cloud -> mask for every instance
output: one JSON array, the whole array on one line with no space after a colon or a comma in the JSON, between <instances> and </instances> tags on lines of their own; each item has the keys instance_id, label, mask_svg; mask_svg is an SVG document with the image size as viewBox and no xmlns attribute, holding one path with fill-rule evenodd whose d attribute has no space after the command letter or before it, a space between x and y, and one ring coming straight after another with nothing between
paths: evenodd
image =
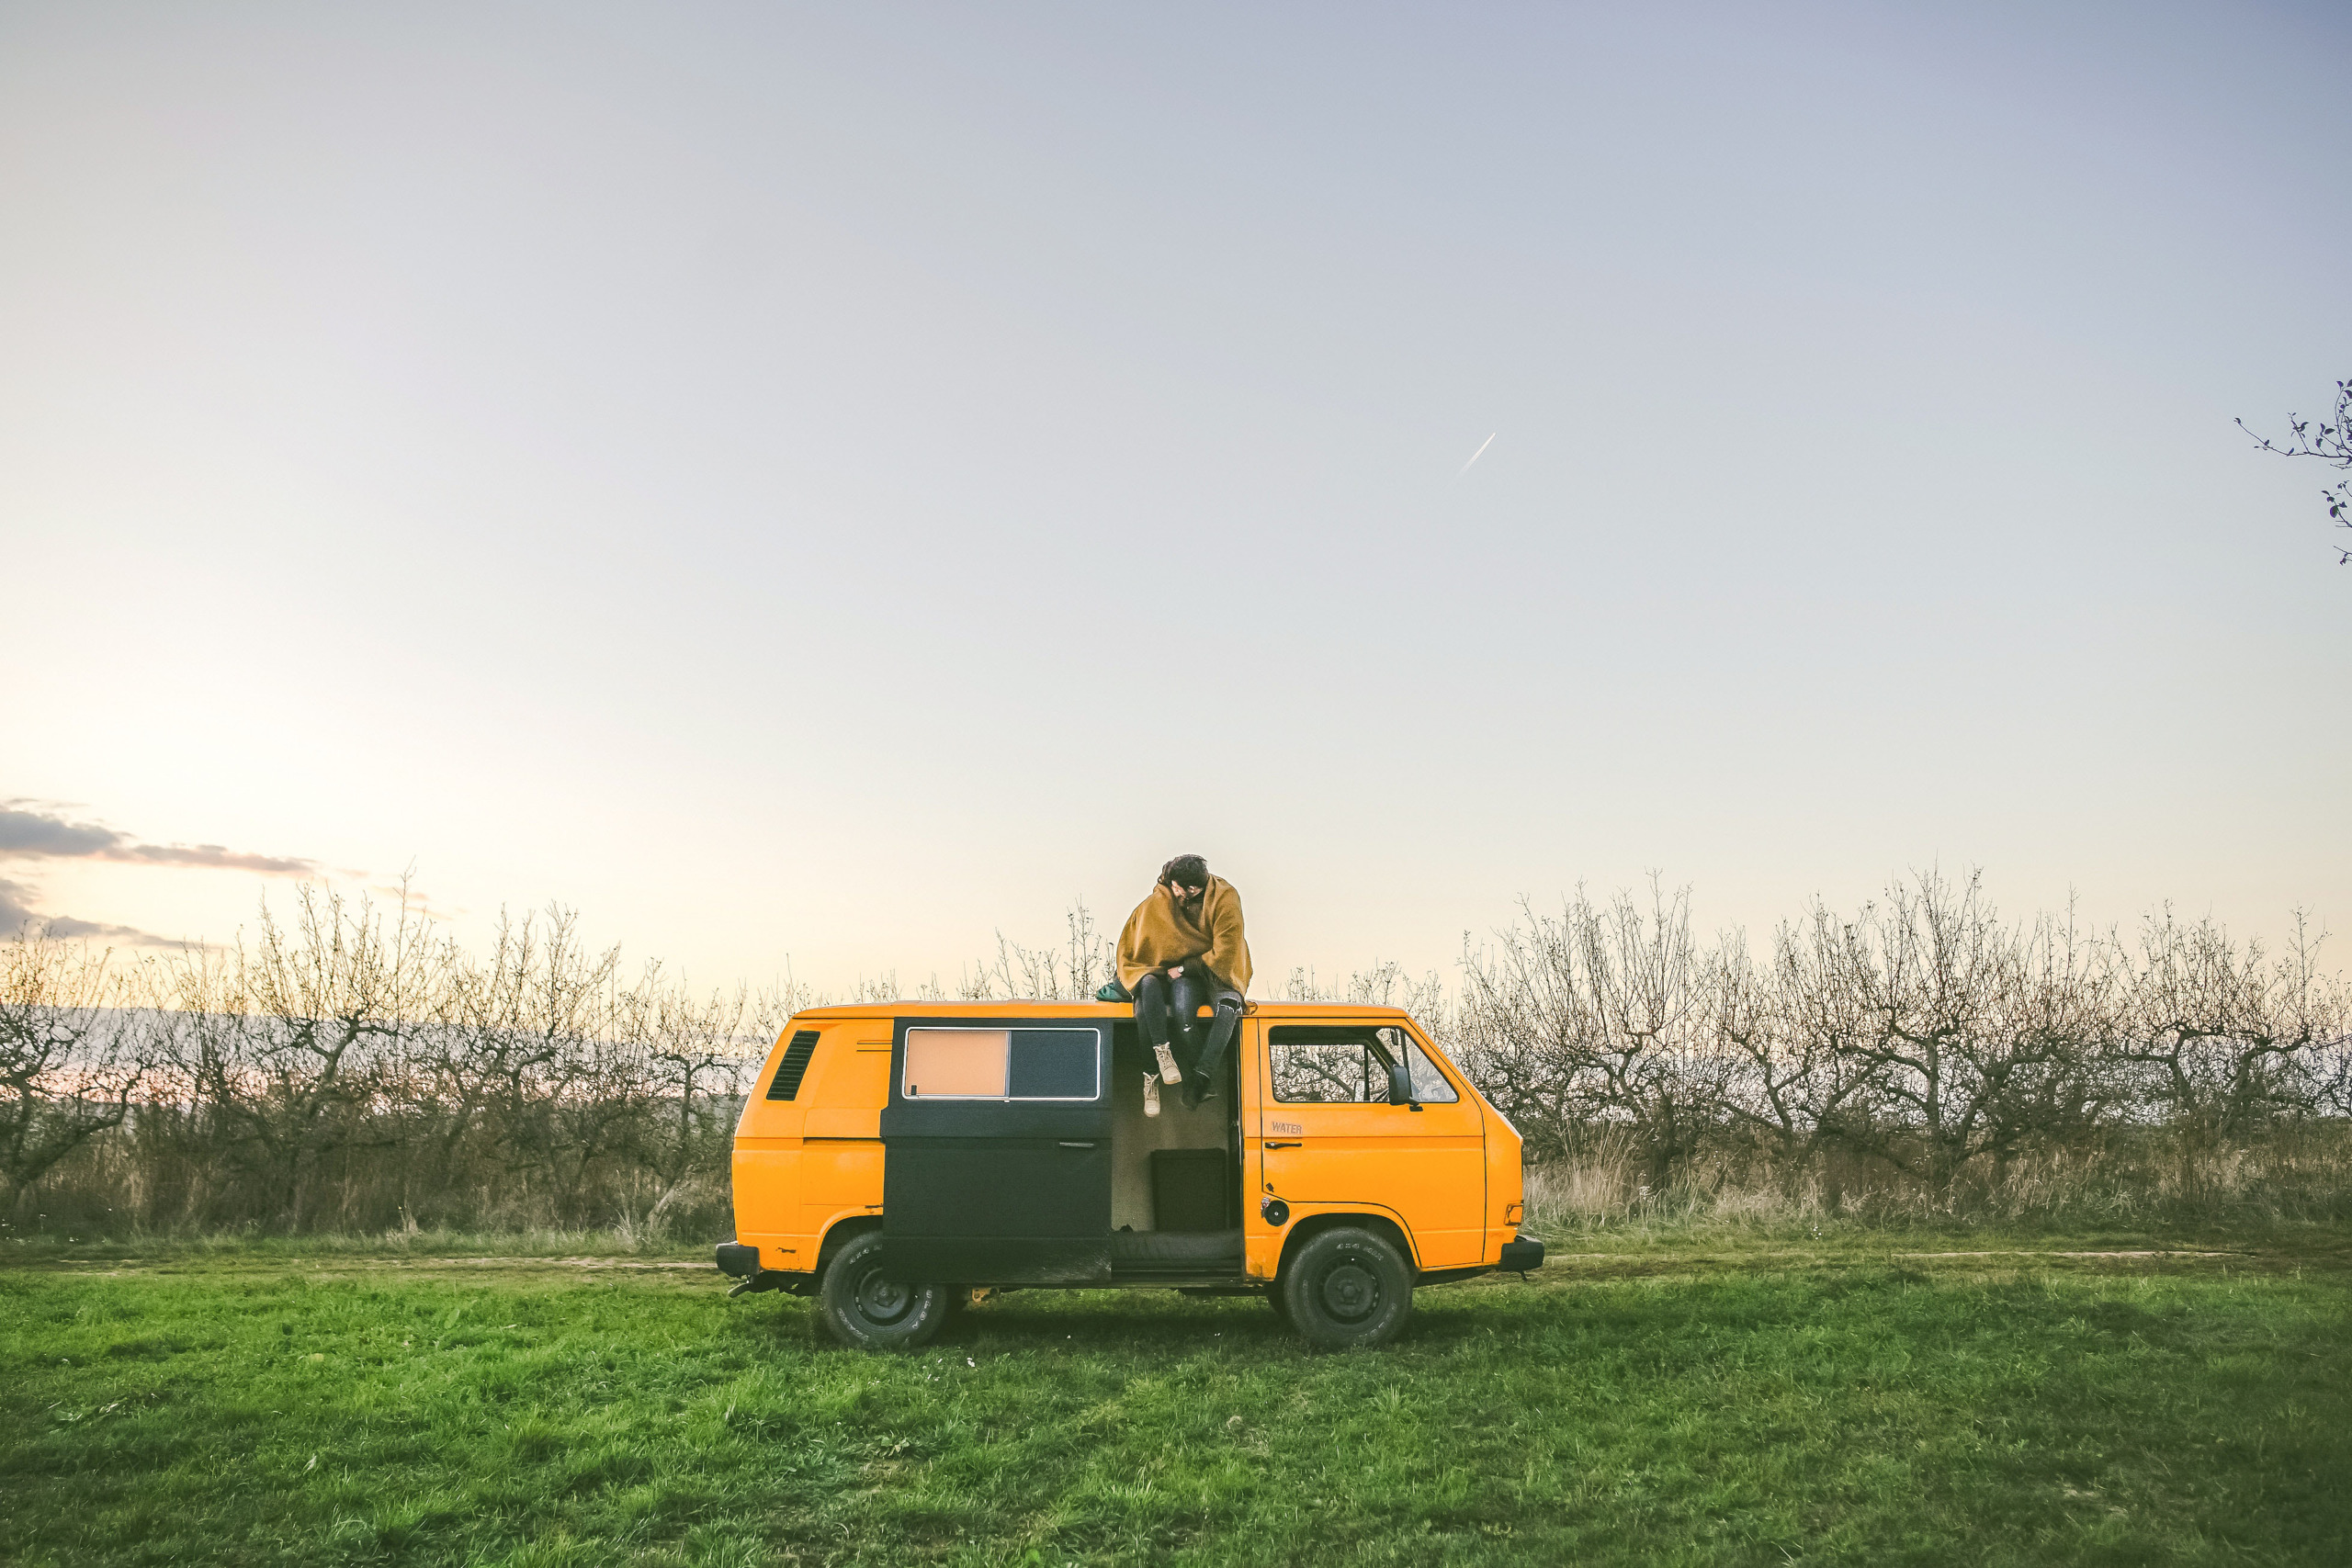
<instances>
[{"instance_id":1,"label":"cloud","mask_svg":"<svg viewBox=\"0 0 2352 1568\"><path fill-rule=\"evenodd\" d=\"M119 845L122 837L112 830L96 826L71 824L54 817L13 808L20 803L13 802L0 809L0 857L10 858L44 856L73 857L98 855Z\"/></svg>"},{"instance_id":2,"label":"cloud","mask_svg":"<svg viewBox=\"0 0 2352 1568\"><path fill-rule=\"evenodd\" d=\"M269 875L307 876L322 870L314 860L233 851L218 844L164 845L141 842L117 830L94 824L72 822L42 811L22 809L46 803L19 799L0 803L0 859L75 858L160 866L246 871Z\"/></svg>"},{"instance_id":3,"label":"cloud","mask_svg":"<svg viewBox=\"0 0 2352 1568\"><path fill-rule=\"evenodd\" d=\"M107 854L103 858L153 864L243 870L277 875L308 875L320 870L318 863L309 860L229 851L220 845L185 845L166 846L138 844Z\"/></svg>"},{"instance_id":4,"label":"cloud","mask_svg":"<svg viewBox=\"0 0 2352 1568\"><path fill-rule=\"evenodd\" d=\"M167 939L130 927L82 920L72 917L41 915L30 906L37 893L27 886L0 877L0 940L11 938L35 925L44 927L52 937L72 940L96 938L145 946L167 946L179 945Z\"/></svg>"},{"instance_id":5,"label":"cloud","mask_svg":"<svg viewBox=\"0 0 2352 1568\"><path fill-rule=\"evenodd\" d=\"M28 900L34 897L33 890L6 879L0 879L0 938L11 937L28 923L40 918L30 908Z\"/></svg>"},{"instance_id":6,"label":"cloud","mask_svg":"<svg viewBox=\"0 0 2352 1568\"><path fill-rule=\"evenodd\" d=\"M0 863L15 860L89 860L158 867L240 871L277 876L309 876L322 871L314 860L234 851L219 844L153 844L99 824L72 820L59 814L64 804L20 797L0 801ZM38 890L23 883L0 878L0 939L13 936L31 925L44 926L51 935L68 939L96 939L139 945L177 945L170 940L130 927L41 913L34 908L40 897Z\"/></svg>"}]
</instances>

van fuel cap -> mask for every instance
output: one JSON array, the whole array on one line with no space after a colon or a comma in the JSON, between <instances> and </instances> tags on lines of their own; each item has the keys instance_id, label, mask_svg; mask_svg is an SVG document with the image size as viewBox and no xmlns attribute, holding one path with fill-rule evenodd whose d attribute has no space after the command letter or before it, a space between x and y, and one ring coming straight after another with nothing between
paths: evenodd
<instances>
[{"instance_id":1,"label":"van fuel cap","mask_svg":"<svg viewBox=\"0 0 2352 1568\"><path fill-rule=\"evenodd\" d=\"M1270 1225L1280 1226L1286 1223L1290 1214L1289 1205L1284 1201L1277 1197L1269 1197L1261 1202L1261 1215Z\"/></svg>"}]
</instances>

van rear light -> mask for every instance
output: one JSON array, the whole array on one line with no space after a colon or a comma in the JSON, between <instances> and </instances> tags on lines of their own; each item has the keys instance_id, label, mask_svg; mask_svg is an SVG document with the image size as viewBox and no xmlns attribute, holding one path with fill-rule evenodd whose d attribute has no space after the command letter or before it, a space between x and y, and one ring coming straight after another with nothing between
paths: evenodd
<instances>
[{"instance_id":1,"label":"van rear light","mask_svg":"<svg viewBox=\"0 0 2352 1568\"><path fill-rule=\"evenodd\" d=\"M808 1067L820 1035L819 1031L804 1030L795 1033L787 1045L778 1068L764 1098L770 1100L793 1100Z\"/></svg>"}]
</instances>

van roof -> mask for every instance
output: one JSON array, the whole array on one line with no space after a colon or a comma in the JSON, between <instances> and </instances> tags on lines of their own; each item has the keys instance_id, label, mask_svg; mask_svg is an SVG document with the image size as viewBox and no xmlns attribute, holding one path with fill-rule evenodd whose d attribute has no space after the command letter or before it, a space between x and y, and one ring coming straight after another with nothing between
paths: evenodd
<instances>
[{"instance_id":1,"label":"van roof","mask_svg":"<svg viewBox=\"0 0 2352 1568\"><path fill-rule=\"evenodd\" d=\"M1133 1017L1132 1004L1101 1002L922 1000L897 1000L824 1006L802 1010L794 1017L813 1019L893 1018L907 1015L966 1018L1087 1018L1125 1019ZM1264 1001L1247 1004L1250 1016L1277 1019L1293 1018L1404 1019L1408 1016L1403 1008L1346 1003Z\"/></svg>"}]
</instances>

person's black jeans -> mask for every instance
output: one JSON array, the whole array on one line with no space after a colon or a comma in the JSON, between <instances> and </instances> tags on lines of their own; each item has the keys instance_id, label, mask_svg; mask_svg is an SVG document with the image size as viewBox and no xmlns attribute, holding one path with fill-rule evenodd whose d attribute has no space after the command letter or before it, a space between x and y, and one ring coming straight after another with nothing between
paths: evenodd
<instances>
[{"instance_id":1,"label":"person's black jeans","mask_svg":"<svg viewBox=\"0 0 2352 1568\"><path fill-rule=\"evenodd\" d=\"M1181 1068L1189 1081L1198 1072L1204 1089L1213 1083L1235 1036L1243 1004L1239 992L1226 985L1196 959L1182 965L1184 973L1171 981L1162 971L1144 975L1136 987L1135 1010L1147 1049L1175 1043ZM1214 1008L1204 1043L1199 1039L1201 1025L1196 1013L1203 1004ZM1196 1099L1197 1089L1185 1099Z\"/></svg>"}]
</instances>

